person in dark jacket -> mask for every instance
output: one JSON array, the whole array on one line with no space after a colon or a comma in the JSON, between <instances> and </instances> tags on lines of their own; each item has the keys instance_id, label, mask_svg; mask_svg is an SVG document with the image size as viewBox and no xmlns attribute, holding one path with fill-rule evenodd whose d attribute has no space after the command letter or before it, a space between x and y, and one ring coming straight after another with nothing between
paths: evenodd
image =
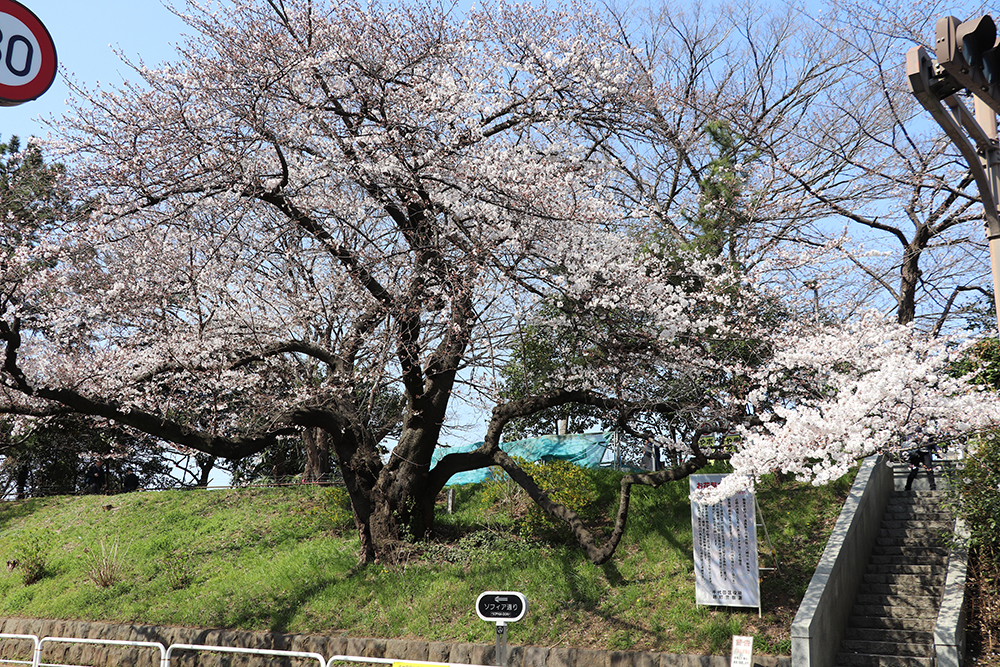
<instances>
[{"instance_id":1,"label":"person in dark jacket","mask_svg":"<svg viewBox=\"0 0 1000 667\"><path fill-rule=\"evenodd\" d=\"M98 493L103 492L106 484L106 477L102 460L96 459L87 470L85 474L85 480L84 487L86 493Z\"/></svg>"},{"instance_id":2,"label":"person in dark jacket","mask_svg":"<svg viewBox=\"0 0 1000 667\"><path fill-rule=\"evenodd\" d=\"M123 477L122 486L122 490L127 493L137 491L140 485L140 480L137 474L133 470L129 470Z\"/></svg>"},{"instance_id":3,"label":"person in dark jacket","mask_svg":"<svg viewBox=\"0 0 1000 667\"><path fill-rule=\"evenodd\" d=\"M927 472L930 490L936 490L936 484L933 469L933 457L937 447L923 430L924 422L922 421L917 427L913 442L914 448L908 451L908 464L910 470L905 487L906 491L910 491L913 483L921 471Z\"/></svg>"}]
</instances>

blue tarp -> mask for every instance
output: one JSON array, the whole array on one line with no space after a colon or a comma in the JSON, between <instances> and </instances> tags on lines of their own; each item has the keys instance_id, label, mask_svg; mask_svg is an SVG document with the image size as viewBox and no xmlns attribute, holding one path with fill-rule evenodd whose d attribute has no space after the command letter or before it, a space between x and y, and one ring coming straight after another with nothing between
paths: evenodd
<instances>
[{"instance_id":1,"label":"blue tarp","mask_svg":"<svg viewBox=\"0 0 1000 667\"><path fill-rule=\"evenodd\" d=\"M611 440L611 433L587 434L552 435L501 443L500 448L511 456L516 456L532 461L564 460L585 467L599 467ZM432 465L436 465L439 460L448 454L471 452L483 445L483 441L475 443L453 446L439 446L435 451L432 458ZM488 469L478 469L454 475L449 481L449 485L476 483L484 481L489 475Z\"/></svg>"}]
</instances>

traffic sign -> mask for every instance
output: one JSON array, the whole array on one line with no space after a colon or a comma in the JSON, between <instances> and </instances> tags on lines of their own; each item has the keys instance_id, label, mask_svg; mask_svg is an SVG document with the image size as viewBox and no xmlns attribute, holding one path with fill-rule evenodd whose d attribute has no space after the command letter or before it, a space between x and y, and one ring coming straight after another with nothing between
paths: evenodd
<instances>
[{"instance_id":1,"label":"traffic sign","mask_svg":"<svg viewBox=\"0 0 1000 667\"><path fill-rule=\"evenodd\" d=\"M0 106L12 106L36 99L49 89L55 78L57 67L57 58L53 40L41 21L28 9L14 0L0 0Z\"/></svg>"},{"instance_id":2,"label":"traffic sign","mask_svg":"<svg viewBox=\"0 0 1000 667\"><path fill-rule=\"evenodd\" d=\"M526 598L521 593L506 591L488 591L479 595L476 602L476 610L479 617L485 621L492 621L502 624L519 621L526 615L528 606Z\"/></svg>"}]
</instances>

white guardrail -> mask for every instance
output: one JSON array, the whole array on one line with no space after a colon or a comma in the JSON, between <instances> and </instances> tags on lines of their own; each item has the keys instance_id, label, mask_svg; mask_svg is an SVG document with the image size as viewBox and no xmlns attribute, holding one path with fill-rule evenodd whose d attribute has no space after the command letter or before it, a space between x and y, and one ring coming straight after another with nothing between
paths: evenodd
<instances>
[{"instance_id":1,"label":"white guardrail","mask_svg":"<svg viewBox=\"0 0 1000 667\"><path fill-rule=\"evenodd\" d=\"M0 633L0 641L32 641L32 660L0 659L0 663L6 664L27 665L34 667L90 667L64 663L42 662L44 646L58 643L81 644L126 647L159 651L159 667L170 667L175 652L185 651L230 653L273 657L278 658L296 658L308 661L317 661L320 667L329 667L335 663L369 663L399 667L490 667L482 665L472 665L461 663L448 663L341 655L335 655L327 659L319 653L311 652L247 648L227 646L190 644L173 644L168 647L158 642L62 637L49 637L40 638L36 635Z\"/></svg>"}]
</instances>

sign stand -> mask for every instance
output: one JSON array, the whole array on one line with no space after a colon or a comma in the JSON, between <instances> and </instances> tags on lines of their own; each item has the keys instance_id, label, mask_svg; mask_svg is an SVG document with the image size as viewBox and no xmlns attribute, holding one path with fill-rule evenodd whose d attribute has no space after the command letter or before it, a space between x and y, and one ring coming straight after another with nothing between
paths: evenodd
<instances>
[{"instance_id":1,"label":"sign stand","mask_svg":"<svg viewBox=\"0 0 1000 667\"><path fill-rule=\"evenodd\" d=\"M497 620L496 627L496 649L497 663L499 667L507 667L508 661L507 651L508 647L506 628L506 623Z\"/></svg>"},{"instance_id":2,"label":"sign stand","mask_svg":"<svg viewBox=\"0 0 1000 667\"><path fill-rule=\"evenodd\" d=\"M527 614L528 604L526 598L520 592L504 591L488 591L479 595L476 602L476 613L483 621L496 622L496 662L499 667L507 667L508 653L507 623L515 622L522 619Z\"/></svg>"}]
</instances>

